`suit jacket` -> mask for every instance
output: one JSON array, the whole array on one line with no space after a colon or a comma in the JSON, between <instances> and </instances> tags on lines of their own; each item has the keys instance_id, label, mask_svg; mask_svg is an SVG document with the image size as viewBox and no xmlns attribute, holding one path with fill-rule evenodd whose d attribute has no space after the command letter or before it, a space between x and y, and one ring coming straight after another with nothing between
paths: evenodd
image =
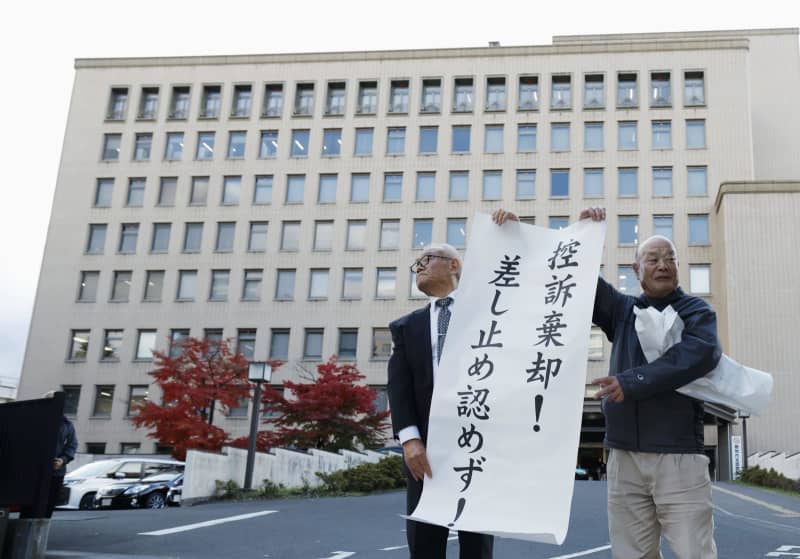
<instances>
[{"instance_id":1,"label":"suit jacket","mask_svg":"<svg viewBox=\"0 0 800 559\"><path fill-rule=\"evenodd\" d=\"M420 432L423 442L426 442L433 389L433 373L430 316L430 303L424 307L394 321L389 325L392 335L394 347L388 366L388 392L393 430L395 435L405 427L416 425Z\"/></svg>"}]
</instances>

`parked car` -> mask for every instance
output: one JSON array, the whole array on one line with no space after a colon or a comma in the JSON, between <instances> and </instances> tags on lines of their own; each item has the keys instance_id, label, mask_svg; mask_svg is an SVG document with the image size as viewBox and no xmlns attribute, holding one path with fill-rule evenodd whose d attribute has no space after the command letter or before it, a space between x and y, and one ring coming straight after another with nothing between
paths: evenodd
<instances>
[{"instance_id":1,"label":"parked car","mask_svg":"<svg viewBox=\"0 0 800 559\"><path fill-rule=\"evenodd\" d=\"M98 489L94 501L94 508L163 508L171 504L179 504L183 480L183 473L178 471L172 471L159 474L134 482L117 483Z\"/></svg>"},{"instance_id":2,"label":"parked car","mask_svg":"<svg viewBox=\"0 0 800 559\"><path fill-rule=\"evenodd\" d=\"M580 467L576 467L575 474L575 480L589 480L590 478L588 471L584 468Z\"/></svg>"},{"instance_id":3,"label":"parked car","mask_svg":"<svg viewBox=\"0 0 800 559\"><path fill-rule=\"evenodd\" d=\"M160 473L178 471L182 471L184 467L184 462L171 460L132 458L120 458L96 461L85 465L66 475L64 483L64 492L59 508L88 510L94 508L96 494L102 488L125 481L133 483Z\"/></svg>"}]
</instances>

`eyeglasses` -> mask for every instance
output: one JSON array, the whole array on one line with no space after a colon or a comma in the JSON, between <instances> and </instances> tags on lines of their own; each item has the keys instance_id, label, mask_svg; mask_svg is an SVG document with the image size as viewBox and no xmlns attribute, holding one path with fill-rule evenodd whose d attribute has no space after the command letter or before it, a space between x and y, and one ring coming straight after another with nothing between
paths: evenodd
<instances>
[{"instance_id":1,"label":"eyeglasses","mask_svg":"<svg viewBox=\"0 0 800 559\"><path fill-rule=\"evenodd\" d=\"M431 258L438 258L448 260L452 260L452 258L444 256L432 254L426 254L414 261L414 263L410 266L410 270L415 273L421 269L427 267L430 262Z\"/></svg>"}]
</instances>

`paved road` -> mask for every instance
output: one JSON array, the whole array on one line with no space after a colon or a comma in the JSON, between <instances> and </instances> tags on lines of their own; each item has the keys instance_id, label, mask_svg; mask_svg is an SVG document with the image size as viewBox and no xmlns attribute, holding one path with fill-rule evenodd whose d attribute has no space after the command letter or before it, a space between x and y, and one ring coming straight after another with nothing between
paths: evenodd
<instances>
[{"instance_id":1,"label":"paved road","mask_svg":"<svg viewBox=\"0 0 800 559\"><path fill-rule=\"evenodd\" d=\"M406 559L404 523L398 516L404 508L404 492L393 492L365 497L277 500L213 504L153 511L56 512L51 528L48 559L81 557L89 559L178 558L204 559L235 558L248 559ZM800 499L732 484L721 483L714 486L716 534L720 559L745 559L765 557L800 557ZM569 559L583 557L590 559L609 559L604 482L576 482L569 533L563 547L501 539L495 542L495 556L499 559ZM451 541L448 558L457 558L457 542ZM674 557L665 551L665 559ZM530 506L547 506L541 502Z\"/></svg>"}]
</instances>

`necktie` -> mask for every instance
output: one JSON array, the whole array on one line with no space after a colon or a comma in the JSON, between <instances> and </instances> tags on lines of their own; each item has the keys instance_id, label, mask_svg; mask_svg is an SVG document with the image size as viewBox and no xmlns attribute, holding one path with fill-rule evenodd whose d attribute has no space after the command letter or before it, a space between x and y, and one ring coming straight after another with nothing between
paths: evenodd
<instances>
[{"instance_id":1,"label":"necktie","mask_svg":"<svg viewBox=\"0 0 800 559\"><path fill-rule=\"evenodd\" d=\"M449 297L443 297L445 298L438 299L435 304L439 307L438 320L437 324L438 328L437 349L437 364L440 360L450 319L451 313L448 307L453 302L453 298Z\"/></svg>"}]
</instances>

